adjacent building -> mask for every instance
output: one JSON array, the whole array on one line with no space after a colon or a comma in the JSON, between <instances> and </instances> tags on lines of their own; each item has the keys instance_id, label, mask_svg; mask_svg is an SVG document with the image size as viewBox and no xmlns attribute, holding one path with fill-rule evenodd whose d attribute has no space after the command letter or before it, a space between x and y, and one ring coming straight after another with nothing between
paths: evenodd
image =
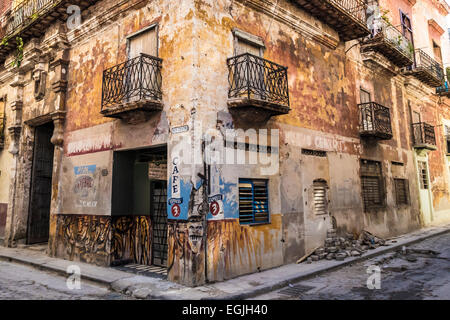
<instances>
[{"instance_id":1,"label":"adjacent building","mask_svg":"<svg viewBox=\"0 0 450 320\"><path fill-rule=\"evenodd\" d=\"M192 286L222 280L290 263L324 243L327 229L334 228L341 234L369 231L381 237L395 236L429 225L450 222L450 98L449 90L450 44L446 21L450 8L443 0L277 0L190 0L178 1L156 0L27 0L2 2L0 38L0 234L6 246L47 242L50 255L105 266L136 264L157 266L170 280Z\"/></svg>"}]
</instances>

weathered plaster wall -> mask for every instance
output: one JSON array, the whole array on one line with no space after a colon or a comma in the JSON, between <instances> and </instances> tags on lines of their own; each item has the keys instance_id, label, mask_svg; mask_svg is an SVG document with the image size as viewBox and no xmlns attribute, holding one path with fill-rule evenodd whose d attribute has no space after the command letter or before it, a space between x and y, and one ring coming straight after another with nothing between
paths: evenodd
<instances>
[{"instance_id":1,"label":"weathered plaster wall","mask_svg":"<svg viewBox=\"0 0 450 320\"><path fill-rule=\"evenodd\" d=\"M225 76L227 72L225 61L234 54L232 28L238 28L264 39L265 49L264 58L288 67L289 89L292 111L286 116L280 116L266 124L263 128L277 128L281 130L280 151L280 173L267 177L280 186L270 190L270 200L271 204L280 202L280 207L271 205L272 216L280 213L281 223L273 223L264 227L264 233L278 235L265 238L263 242L254 241L259 238L258 228L237 225L237 221L216 221L208 223L208 279L215 280L258 270L266 261L273 265L293 261L321 242L332 224L331 217L314 217L307 198L311 191L312 180L322 178L328 182L330 189L330 214L336 218L339 231L357 232L367 229L381 236L385 236L402 233L418 227L418 202L414 199L417 191L414 187L415 174L409 141L404 133L408 126L408 116L405 112L404 93L398 89L401 80L392 78L392 74L362 64L358 46L346 56L344 45L339 45L336 50L317 41L305 28L294 28L280 12L303 17L304 12L292 3L281 1L276 9L262 1L251 1L244 6L240 1L235 1L232 7L230 1L197 1L199 23L206 27L199 32L201 65L199 93L204 92L205 109L203 121L214 125L214 114L218 114L219 120L227 119L226 92L228 84ZM394 139L376 144L360 143L358 129L359 86L365 86L372 92L373 100L391 108ZM362 214L361 191L359 175L359 158L382 161L387 195L387 209ZM406 166L402 177L410 179L411 200L410 207L399 207L395 205L391 161L400 161ZM254 171L250 172L243 167L232 166L233 173L222 169L219 176L232 185L237 183L239 177L262 177ZM233 247L217 237L209 236L217 230L235 230L229 236L232 244L235 236L245 234L245 245ZM301 156L301 148L327 151L327 158L320 165L317 160ZM243 257L259 257L257 247L265 249L264 259L255 265ZM237 195L232 187L224 195L231 205L237 204ZM252 128L252 123L242 123L233 119L234 127ZM304 22L321 29L321 24L307 17ZM276 254L281 242L283 256ZM232 260L239 261L240 267L235 269ZM296 186L291 191L288 186Z\"/></svg>"}]
</instances>

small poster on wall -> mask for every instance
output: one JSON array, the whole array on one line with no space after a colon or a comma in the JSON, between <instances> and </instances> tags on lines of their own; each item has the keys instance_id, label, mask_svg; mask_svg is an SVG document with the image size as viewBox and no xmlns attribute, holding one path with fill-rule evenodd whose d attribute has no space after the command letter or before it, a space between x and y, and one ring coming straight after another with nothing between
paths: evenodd
<instances>
[{"instance_id":1,"label":"small poster on wall","mask_svg":"<svg viewBox=\"0 0 450 320\"><path fill-rule=\"evenodd\" d=\"M155 161L153 162L149 162L148 165L148 173L149 179L154 180L167 180L167 162L165 161Z\"/></svg>"}]
</instances>

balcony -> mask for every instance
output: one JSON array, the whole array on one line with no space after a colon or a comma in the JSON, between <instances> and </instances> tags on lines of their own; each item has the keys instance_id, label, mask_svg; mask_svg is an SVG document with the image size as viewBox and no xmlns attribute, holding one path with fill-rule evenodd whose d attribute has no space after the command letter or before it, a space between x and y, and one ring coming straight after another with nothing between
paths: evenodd
<instances>
[{"instance_id":1,"label":"balcony","mask_svg":"<svg viewBox=\"0 0 450 320\"><path fill-rule=\"evenodd\" d=\"M360 116L360 136L363 138L371 138L381 140L388 140L392 138L392 131L390 113L390 109L379 104L375 102L370 102L368 103L363 103L358 105Z\"/></svg>"},{"instance_id":2,"label":"balcony","mask_svg":"<svg viewBox=\"0 0 450 320\"><path fill-rule=\"evenodd\" d=\"M102 107L101 112L105 117L118 118L122 119L128 122L133 122L143 117L146 119L155 111L161 111L163 107L161 86L162 80L161 74L162 62L160 58L155 57L144 54L103 71L102 97Z\"/></svg>"},{"instance_id":3,"label":"balcony","mask_svg":"<svg viewBox=\"0 0 450 320\"><path fill-rule=\"evenodd\" d=\"M327 24L338 32L342 41L348 41L364 37L370 35L370 31L367 27L366 22L367 18L366 13L367 4L365 0L295 0L303 9L315 17Z\"/></svg>"},{"instance_id":4,"label":"balcony","mask_svg":"<svg viewBox=\"0 0 450 320\"><path fill-rule=\"evenodd\" d=\"M441 86L436 88L436 94L438 94L440 96L444 96L450 98L450 83L449 81L445 81L445 83Z\"/></svg>"},{"instance_id":5,"label":"balcony","mask_svg":"<svg viewBox=\"0 0 450 320\"><path fill-rule=\"evenodd\" d=\"M241 118L247 117L249 121L264 121L275 115L288 114L290 110L289 103L289 94L287 72L287 67L282 66L249 53L245 53L228 59L227 63L229 71L229 82L228 105L232 114L237 115Z\"/></svg>"},{"instance_id":6,"label":"balcony","mask_svg":"<svg viewBox=\"0 0 450 320\"><path fill-rule=\"evenodd\" d=\"M414 48L410 40L406 38L398 28L381 19L376 19L373 24L371 36L365 39L365 40L361 47L361 52L374 51L379 52L392 62L394 64L399 67L407 67L412 65L414 61Z\"/></svg>"},{"instance_id":7,"label":"balcony","mask_svg":"<svg viewBox=\"0 0 450 320\"><path fill-rule=\"evenodd\" d=\"M426 84L432 87L439 87L443 85L444 81L444 73L441 64L434 60L430 56L420 49L415 50L415 61L412 67L408 68L405 72L406 75L411 75Z\"/></svg>"},{"instance_id":8,"label":"balcony","mask_svg":"<svg viewBox=\"0 0 450 320\"><path fill-rule=\"evenodd\" d=\"M67 9L69 5L75 5L79 7L81 11L94 4L98 0L23 0L20 4L16 5L11 11L10 15L2 17L6 20L6 28L0 30L2 39L8 39L8 44L0 47L0 61L4 61L9 52L13 51L17 47L16 36L20 36L24 42L29 39L35 37L41 37L46 31L51 24L58 20L67 21L68 16Z\"/></svg>"},{"instance_id":9,"label":"balcony","mask_svg":"<svg viewBox=\"0 0 450 320\"><path fill-rule=\"evenodd\" d=\"M421 122L412 124L413 133L414 141L414 148L421 149L436 150L436 143L434 126L431 125L424 122Z\"/></svg>"}]
</instances>

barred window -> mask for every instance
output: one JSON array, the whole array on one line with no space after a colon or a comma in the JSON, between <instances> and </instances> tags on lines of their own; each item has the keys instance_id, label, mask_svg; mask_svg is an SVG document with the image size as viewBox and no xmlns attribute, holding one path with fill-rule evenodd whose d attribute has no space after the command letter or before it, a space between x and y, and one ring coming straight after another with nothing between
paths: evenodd
<instances>
[{"instance_id":1,"label":"barred window","mask_svg":"<svg viewBox=\"0 0 450 320\"><path fill-rule=\"evenodd\" d=\"M427 189L429 188L428 179L428 172L427 163L423 161L418 161L419 172L420 178L419 176L420 184L420 188L423 189Z\"/></svg>"},{"instance_id":2,"label":"barred window","mask_svg":"<svg viewBox=\"0 0 450 320\"><path fill-rule=\"evenodd\" d=\"M397 205L408 204L409 202L409 184L407 179L401 179L395 178L394 181L396 200Z\"/></svg>"},{"instance_id":3,"label":"barred window","mask_svg":"<svg viewBox=\"0 0 450 320\"><path fill-rule=\"evenodd\" d=\"M239 218L241 224L266 223L269 222L268 190L268 181L259 179L239 179Z\"/></svg>"},{"instance_id":4,"label":"barred window","mask_svg":"<svg viewBox=\"0 0 450 320\"><path fill-rule=\"evenodd\" d=\"M370 209L382 207L385 205L384 197L383 182L381 166L381 163L377 161L361 160L361 175L362 193L364 208L365 210Z\"/></svg>"},{"instance_id":5,"label":"barred window","mask_svg":"<svg viewBox=\"0 0 450 320\"><path fill-rule=\"evenodd\" d=\"M450 128L449 126L445 126L445 132L446 148L446 153L449 154L450 154Z\"/></svg>"}]
</instances>

